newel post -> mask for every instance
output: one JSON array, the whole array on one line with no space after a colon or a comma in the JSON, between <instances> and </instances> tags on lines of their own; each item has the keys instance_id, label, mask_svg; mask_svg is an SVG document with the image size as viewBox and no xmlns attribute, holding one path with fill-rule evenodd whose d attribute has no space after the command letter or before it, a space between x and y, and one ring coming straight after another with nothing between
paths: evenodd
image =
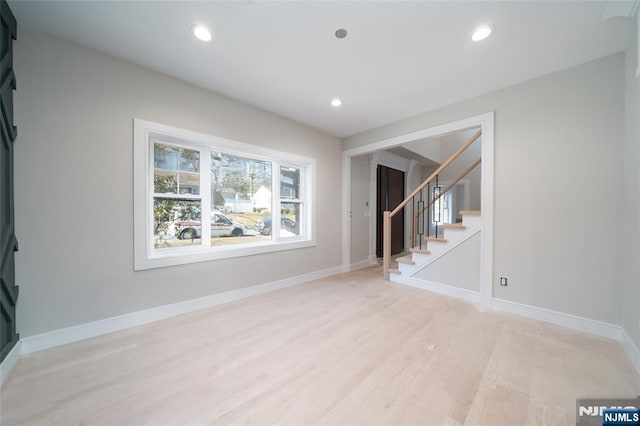
<instances>
[{"instance_id":1,"label":"newel post","mask_svg":"<svg viewBox=\"0 0 640 426\"><path fill-rule=\"evenodd\" d=\"M389 270L391 258L391 220L390 211L384 211L383 216L383 276L385 280L389 280Z\"/></svg>"}]
</instances>

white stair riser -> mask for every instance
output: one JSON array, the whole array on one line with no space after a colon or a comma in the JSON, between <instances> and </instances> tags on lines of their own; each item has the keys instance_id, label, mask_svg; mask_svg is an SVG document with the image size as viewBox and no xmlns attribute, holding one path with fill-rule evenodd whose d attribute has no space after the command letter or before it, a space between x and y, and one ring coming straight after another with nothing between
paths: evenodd
<instances>
[{"instance_id":1,"label":"white stair riser","mask_svg":"<svg viewBox=\"0 0 640 426\"><path fill-rule=\"evenodd\" d=\"M446 243L430 241L423 242L423 247L432 252L428 255L415 252L412 253L412 258L414 265L398 263L398 269L403 276L409 277L414 273L422 269L440 257L480 231L481 227L481 216L477 215L463 215L463 225L467 228L463 229L445 229L442 237L448 241Z\"/></svg>"},{"instance_id":2,"label":"white stair riser","mask_svg":"<svg viewBox=\"0 0 640 426\"><path fill-rule=\"evenodd\" d=\"M462 222L466 227L471 228L480 228L482 223L482 219L481 216L477 215L464 215L463 218L463 222Z\"/></svg>"}]
</instances>

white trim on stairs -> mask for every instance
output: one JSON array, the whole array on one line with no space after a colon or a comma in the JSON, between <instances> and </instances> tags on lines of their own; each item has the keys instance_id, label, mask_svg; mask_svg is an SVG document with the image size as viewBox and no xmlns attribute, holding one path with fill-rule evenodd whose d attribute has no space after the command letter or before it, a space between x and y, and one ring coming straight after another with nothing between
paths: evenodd
<instances>
[{"instance_id":1,"label":"white trim on stairs","mask_svg":"<svg viewBox=\"0 0 640 426\"><path fill-rule=\"evenodd\" d=\"M428 260L424 264L416 265L416 267L411 269L411 276L413 276L427 267L431 265L439 259L450 252L455 249L468 240L481 232L481 229L473 230L468 234L464 236L461 240L454 242L456 243L446 242L447 246L443 248L443 250L437 253L431 252L435 254L428 255ZM467 232L466 231L452 231L455 232ZM446 236L446 230L445 233Z\"/></svg>"}]
</instances>

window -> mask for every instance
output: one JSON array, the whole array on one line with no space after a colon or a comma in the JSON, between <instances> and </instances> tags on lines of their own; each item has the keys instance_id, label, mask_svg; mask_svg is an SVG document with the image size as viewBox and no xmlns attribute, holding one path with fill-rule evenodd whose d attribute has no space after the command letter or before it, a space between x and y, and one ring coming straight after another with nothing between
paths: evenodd
<instances>
[{"instance_id":1,"label":"window","mask_svg":"<svg viewBox=\"0 0 640 426\"><path fill-rule=\"evenodd\" d=\"M441 187L435 187L433 190L433 196L435 200L433 204L432 213L432 225L438 224L438 226L445 224L452 224L452 193L450 192L443 193L445 189Z\"/></svg>"},{"instance_id":2,"label":"window","mask_svg":"<svg viewBox=\"0 0 640 426\"><path fill-rule=\"evenodd\" d=\"M273 251L307 247L315 244L313 199L315 160L142 120L134 119L134 219L135 269L139 270L216 259L252 255Z\"/></svg>"},{"instance_id":3,"label":"window","mask_svg":"<svg viewBox=\"0 0 640 426\"><path fill-rule=\"evenodd\" d=\"M430 234L436 235L436 229L439 236L443 235L444 231L441 227L443 224L452 224L452 196L451 192L443 192L447 189L441 186L433 187L433 199L435 200L431 209L431 215Z\"/></svg>"},{"instance_id":4,"label":"window","mask_svg":"<svg viewBox=\"0 0 640 426\"><path fill-rule=\"evenodd\" d=\"M280 235L301 235L301 226L305 223L299 219L303 216L304 202L301 196L301 186L300 182L301 170L299 167L287 166L280 166L280 194L281 224Z\"/></svg>"}]
</instances>

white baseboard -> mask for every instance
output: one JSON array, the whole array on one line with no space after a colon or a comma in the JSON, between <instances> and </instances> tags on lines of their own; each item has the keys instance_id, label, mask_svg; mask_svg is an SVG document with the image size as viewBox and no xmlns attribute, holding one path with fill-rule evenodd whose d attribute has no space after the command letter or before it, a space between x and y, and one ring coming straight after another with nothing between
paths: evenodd
<instances>
[{"instance_id":1,"label":"white baseboard","mask_svg":"<svg viewBox=\"0 0 640 426\"><path fill-rule=\"evenodd\" d=\"M480 296L479 292L430 281L393 274L390 278L393 282L418 288L457 298L471 302L476 304L480 304Z\"/></svg>"},{"instance_id":2,"label":"white baseboard","mask_svg":"<svg viewBox=\"0 0 640 426\"><path fill-rule=\"evenodd\" d=\"M561 326L567 328L595 335L612 339L617 341L621 341L621 327L613 324L547 309L505 300L503 299L493 298L491 302L491 308L495 310L506 312L541 321Z\"/></svg>"},{"instance_id":3,"label":"white baseboard","mask_svg":"<svg viewBox=\"0 0 640 426\"><path fill-rule=\"evenodd\" d=\"M20 358L21 354L21 341L18 341L0 364L0 389L12 372Z\"/></svg>"},{"instance_id":4,"label":"white baseboard","mask_svg":"<svg viewBox=\"0 0 640 426\"><path fill-rule=\"evenodd\" d=\"M640 350L634 343L624 328L621 328L621 342L627 354L639 375L640 373Z\"/></svg>"},{"instance_id":5,"label":"white baseboard","mask_svg":"<svg viewBox=\"0 0 640 426\"><path fill-rule=\"evenodd\" d=\"M172 304L157 307L49 332L24 338L17 343L0 365L0 386L4 383L22 355L137 326L174 316L195 311L260 294L305 283L337 274L343 271L343 267L339 266L294 277ZM633 365L640 375L640 351L622 327L599 321L546 309L495 298L492 301L491 309L503 311L611 339L621 342ZM417 280L400 275L392 277L394 282L435 292L479 304L480 296L478 292L427 281ZM369 261L355 263L361 267L372 266Z\"/></svg>"},{"instance_id":6,"label":"white baseboard","mask_svg":"<svg viewBox=\"0 0 640 426\"><path fill-rule=\"evenodd\" d=\"M634 368L640 375L640 350L631 339L624 328L620 326L600 321L538 307L505 300L493 297L490 308L497 311L501 311L579 331L594 335L611 339L621 343ZM478 304L480 303L480 293L443 284L396 275L391 275L391 281L402 284L454 297Z\"/></svg>"},{"instance_id":7,"label":"white baseboard","mask_svg":"<svg viewBox=\"0 0 640 426\"><path fill-rule=\"evenodd\" d=\"M78 341L112 332L134 327L171 317L191 312L284 288L293 286L334 275L342 272L342 265L285 279L207 296L182 302L156 307L119 316L91 322L28 337L22 339L20 355L24 355L57 346Z\"/></svg>"},{"instance_id":8,"label":"white baseboard","mask_svg":"<svg viewBox=\"0 0 640 426\"><path fill-rule=\"evenodd\" d=\"M349 271L355 271L361 269L367 268L369 267L378 265L377 260L378 259L374 259L373 261L369 260L365 260L357 262L351 264L349 268Z\"/></svg>"},{"instance_id":9,"label":"white baseboard","mask_svg":"<svg viewBox=\"0 0 640 426\"><path fill-rule=\"evenodd\" d=\"M492 301L491 308L498 311L502 311L560 326L594 335L611 339L620 342L624 348L626 353L637 372L640 374L640 351L631 339L624 328L620 326L574 315L510 301L494 298Z\"/></svg>"}]
</instances>

